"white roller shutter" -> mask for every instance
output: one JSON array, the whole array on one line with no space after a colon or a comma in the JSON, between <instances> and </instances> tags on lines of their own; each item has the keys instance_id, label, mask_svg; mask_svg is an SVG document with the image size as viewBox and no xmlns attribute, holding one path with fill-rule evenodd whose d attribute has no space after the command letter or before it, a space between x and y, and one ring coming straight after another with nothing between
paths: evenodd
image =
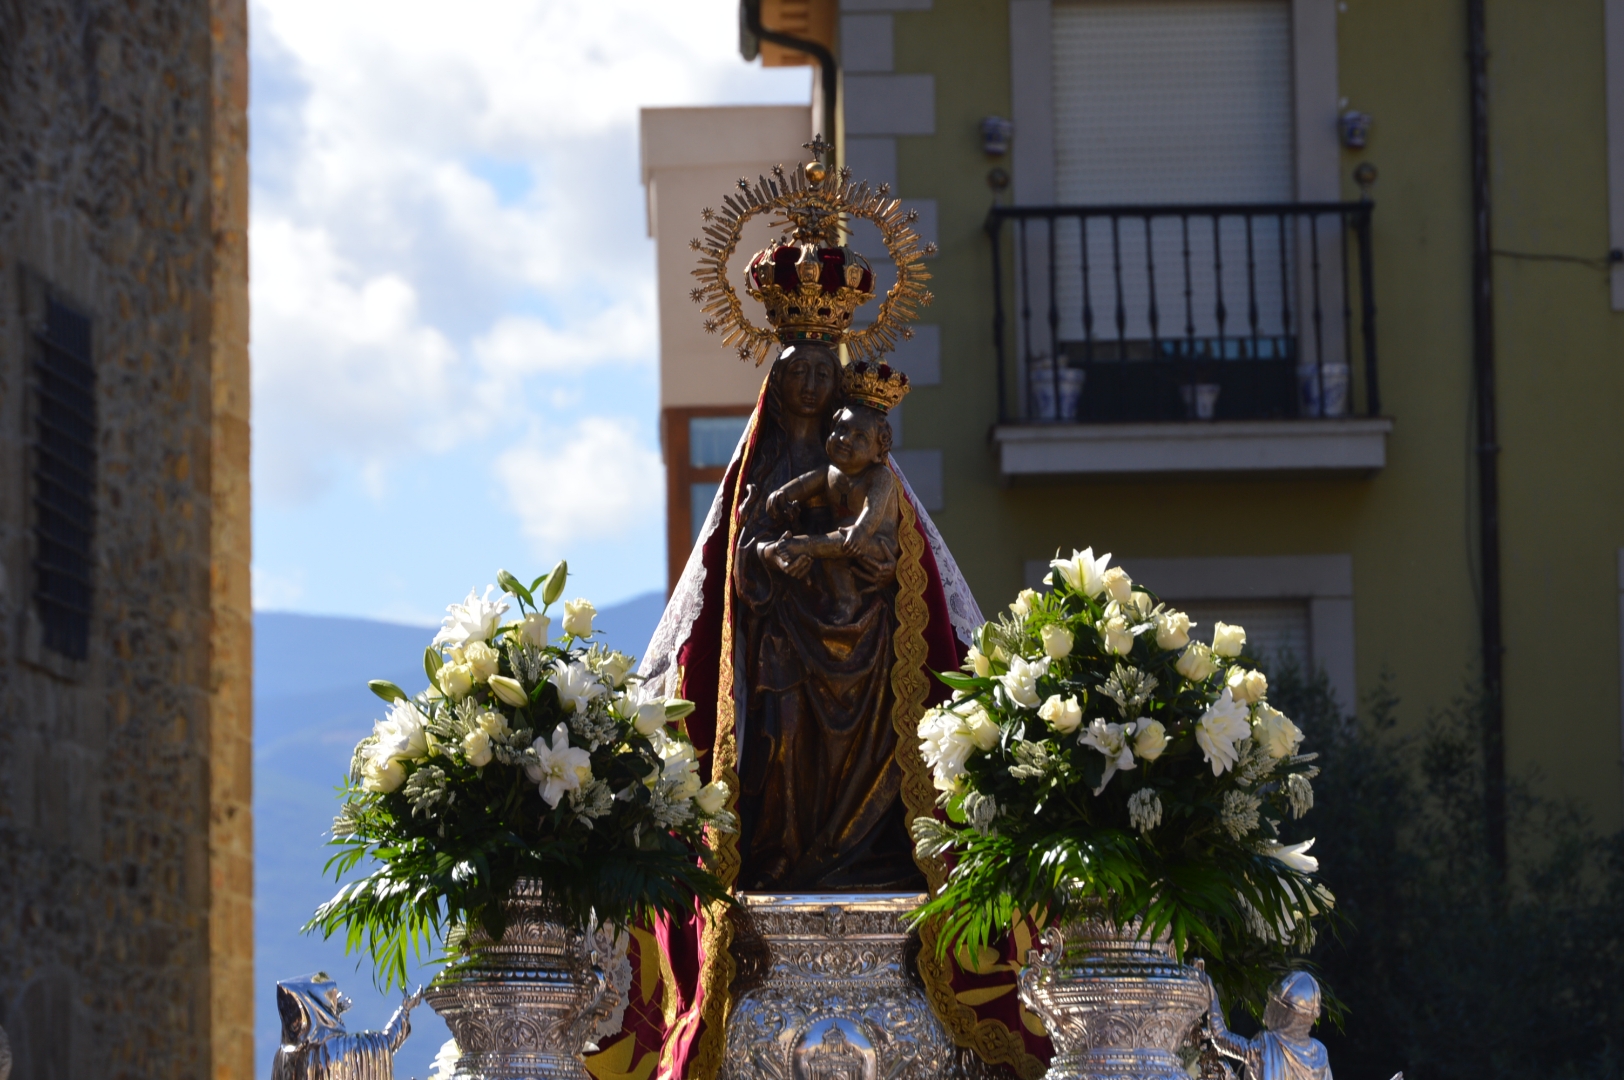
<instances>
[{"instance_id":1,"label":"white roller shutter","mask_svg":"<svg viewBox=\"0 0 1624 1080\"><path fill-rule=\"evenodd\" d=\"M1057 202L1066 205L1286 202L1293 197L1290 9L1288 0L1069 0L1053 6ZM1059 222L1054 240L1060 340L1075 342L1085 337L1084 315L1091 312L1095 340L1235 336L1248 334L1250 312L1255 310L1263 334L1279 333L1283 325L1282 235L1277 220L1256 220L1250 236L1240 218L1159 221L1148 234L1142 220L1124 218L1115 232L1107 219L1090 224L1086 256L1075 220ZM1228 312L1222 326L1215 315L1220 278ZM1185 265L1194 305L1185 305ZM1088 271L1088 305L1084 303L1084 266Z\"/></svg>"},{"instance_id":2,"label":"white roller shutter","mask_svg":"<svg viewBox=\"0 0 1624 1080\"><path fill-rule=\"evenodd\" d=\"M1285 201L1293 196L1290 11L1287 0L1074 0L1053 5L1056 195L1063 204Z\"/></svg>"}]
</instances>

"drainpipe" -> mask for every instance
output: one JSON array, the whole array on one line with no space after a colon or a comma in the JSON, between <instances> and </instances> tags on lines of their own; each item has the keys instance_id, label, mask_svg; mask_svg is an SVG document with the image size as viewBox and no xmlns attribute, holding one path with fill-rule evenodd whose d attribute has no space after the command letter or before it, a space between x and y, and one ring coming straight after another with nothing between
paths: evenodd
<instances>
[{"instance_id":1,"label":"drainpipe","mask_svg":"<svg viewBox=\"0 0 1624 1080\"><path fill-rule=\"evenodd\" d=\"M751 37L809 55L818 62L823 100L822 133L830 144L836 144L835 120L838 101L838 64L832 52L822 44L764 28L761 21L760 0L741 0L741 13L747 34ZM755 59L755 44L747 42L745 60ZM831 149L829 163L838 167L838 150Z\"/></svg>"},{"instance_id":2,"label":"drainpipe","mask_svg":"<svg viewBox=\"0 0 1624 1080\"><path fill-rule=\"evenodd\" d=\"M1482 732L1484 754L1486 832L1491 863L1503 881L1508 863L1503 685L1504 648L1502 618L1497 416L1491 232L1490 165L1488 142L1488 94L1486 68L1485 0L1467 0L1473 246L1472 251L1473 366L1476 414L1481 612L1481 662L1483 675Z\"/></svg>"}]
</instances>

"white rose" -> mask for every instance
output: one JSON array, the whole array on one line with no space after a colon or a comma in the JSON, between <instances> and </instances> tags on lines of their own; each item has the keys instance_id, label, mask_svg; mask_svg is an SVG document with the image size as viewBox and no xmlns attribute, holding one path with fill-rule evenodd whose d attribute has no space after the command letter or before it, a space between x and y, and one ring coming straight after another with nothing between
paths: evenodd
<instances>
[{"instance_id":1,"label":"white rose","mask_svg":"<svg viewBox=\"0 0 1624 1080\"><path fill-rule=\"evenodd\" d=\"M1045 654L1052 659L1063 659L1071 653L1074 645L1074 635L1065 627L1057 625L1049 625L1043 627L1040 633Z\"/></svg>"},{"instance_id":2,"label":"white rose","mask_svg":"<svg viewBox=\"0 0 1624 1080\"><path fill-rule=\"evenodd\" d=\"M1107 652L1120 656L1127 655L1132 649L1134 638L1125 618L1119 614L1101 621L1097 628L1104 648Z\"/></svg>"},{"instance_id":3,"label":"white rose","mask_svg":"<svg viewBox=\"0 0 1624 1080\"><path fill-rule=\"evenodd\" d=\"M1132 595L1132 579L1121 566L1108 568L1102 576L1102 581L1105 588L1118 603L1125 604L1129 603Z\"/></svg>"},{"instance_id":4,"label":"white rose","mask_svg":"<svg viewBox=\"0 0 1624 1080\"><path fill-rule=\"evenodd\" d=\"M1236 700L1249 705L1256 703L1264 697L1267 689L1267 678L1261 671L1234 668L1227 674L1226 685Z\"/></svg>"},{"instance_id":5,"label":"white rose","mask_svg":"<svg viewBox=\"0 0 1624 1080\"><path fill-rule=\"evenodd\" d=\"M621 652L615 651L603 657L597 664L598 674L616 688L624 686L626 679L634 664L633 658Z\"/></svg>"},{"instance_id":6,"label":"white rose","mask_svg":"<svg viewBox=\"0 0 1624 1080\"><path fill-rule=\"evenodd\" d=\"M550 625L550 618L537 612L533 612L526 615L519 627L520 636L526 644L539 648L546 647Z\"/></svg>"},{"instance_id":7,"label":"white rose","mask_svg":"<svg viewBox=\"0 0 1624 1080\"><path fill-rule=\"evenodd\" d=\"M703 814L712 815L723 809L730 794L728 786L724 781L714 781L701 788L694 798L696 806Z\"/></svg>"},{"instance_id":8,"label":"white rose","mask_svg":"<svg viewBox=\"0 0 1624 1080\"><path fill-rule=\"evenodd\" d=\"M438 670L437 681L440 689L446 696L455 700L464 697L471 691L474 682L472 668L464 663L447 663Z\"/></svg>"},{"instance_id":9,"label":"white rose","mask_svg":"<svg viewBox=\"0 0 1624 1080\"><path fill-rule=\"evenodd\" d=\"M499 655L495 649L485 642L472 642L462 649L462 659L469 667L476 682L486 681L499 670Z\"/></svg>"},{"instance_id":10,"label":"white rose","mask_svg":"<svg viewBox=\"0 0 1624 1080\"><path fill-rule=\"evenodd\" d=\"M1075 696L1063 699L1058 694L1050 696L1039 710L1039 717L1061 735L1069 735L1080 726L1082 717L1082 707Z\"/></svg>"},{"instance_id":11,"label":"white rose","mask_svg":"<svg viewBox=\"0 0 1624 1080\"><path fill-rule=\"evenodd\" d=\"M1001 736L1001 729L978 704L971 712L963 716L964 727L969 738L978 749L984 752L989 751L997 745Z\"/></svg>"},{"instance_id":12,"label":"white rose","mask_svg":"<svg viewBox=\"0 0 1624 1080\"><path fill-rule=\"evenodd\" d=\"M1035 590L1029 588L1021 590L1014 602L1009 605L1010 609L1015 615L1024 620L1031 614L1034 604L1038 599L1038 595Z\"/></svg>"},{"instance_id":13,"label":"white rose","mask_svg":"<svg viewBox=\"0 0 1624 1080\"><path fill-rule=\"evenodd\" d=\"M927 711L921 718L919 728L922 755L932 770L934 787L942 791L956 791L964 772L964 764L975 749L964 726L962 717L946 708L936 708Z\"/></svg>"},{"instance_id":14,"label":"white rose","mask_svg":"<svg viewBox=\"0 0 1624 1080\"><path fill-rule=\"evenodd\" d=\"M985 678L991 674L991 660L975 646L971 646L966 657L965 666L978 677Z\"/></svg>"},{"instance_id":15,"label":"white rose","mask_svg":"<svg viewBox=\"0 0 1624 1080\"><path fill-rule=\"evenodd\" d=\"M564 634L579 638L590 637L593 632L593 620L597 613L592 604L584 598L566 602L564 615L561 626Z\"/></svg>"},{"instance_id":16,"label":"white rose","mask_svg":"<svg viewBox=\"0 0 1624 1080\"><path fill-rule=\"evenodd\" d=\"M464 754L469 763L477 768L482 768L492 760L491 737L483 730L477 729L465 735L462 741L462 746Z\"/></svg>"},{"instance_id":17,"label":"white rose","mask_svg":"<svg viewBox=\"0 0 1624 1080\"><path fill-rule=\"evenodd\" d=\"M480 730L493 739L506 736L510 730L506 720L501 714L493 711L486 711L476 718L476 722Z\"/></svg>"},{"instance_id":18,"label":"white rose","mask_svg":"<svg viewBox=\"0 0 1624 1080\"><path fill-rule=\"evenodd\" d=\"M1164 726L1160 721L1149 719L1140 719L1138 723L1137 730L1133 740L1133 751L1141 760L1154 761L1160 757L1169 742Z\"/></svg>"},{"instance_id":19,"label":"white rose","mask_svg":"<svg viewBox=\"0 0 1624 1080\"><path fill-rule=\"evenodd\" d=\"M1187 647L1175 665L1176 670L1189 681L1199 683L1209 678L1216 669L1217 664L1211 649L1199 642L1192 642Z\"/></svg>"},{"instance_id":20,"label":"white rose","mask_svg":"<svg viewBox=\"0 0 1624 1080\"><path fill-rule=\"evenodd\" d=\"M1036 686L1037 680L1047 674L1048 658L1030 662L1023 657L1017 656L1010 659L1008 672L998 678L1010 700L1021 707L1036 708L1040 703Z\"/></svg>"},{"instance_id":21,"label":"white rose","mask_svg":"<svg viewBox=\"0 0 1624 1080\"><path fill-rule=\"evenodd\" d=\"M369 754L362 761L362 787L368 791L387 794L397 790L405 780L406 774L404 768L399 761L393 758Z\"/></svg>"},{"instance_id":22,"label":"white rose","mask_svg":"<svg viewBox=\"0 0 1624 1080\"><path fill-rule=\"evenodd\" d=\"M1302 742L1303 734L1297 726L1281 712L1266 704L1260 704L1256 710L1253 731L1254 737L1269 756L1278 760L1294 755Z\"/></svg>"},{"instance_id":23,"label":"white rose","mask_svg":"<svg viewBox=\"0 0 1624 1080\"><path fill-rule=\"evenodd\" d=\"M666 708L663 702L658 701L643 703L637 706L634 723L634 727L639 734L646 737L663 728L666 722Z\"/></svg>"},{"instance_id":24,"label":"white rose","mask_svg":"<svg viewBox=\"0 0 1624 1080\"><path fill-rule=\"evenodd\" d=\"M497 675L493 675L489 680L490 687L495 696L505 704L517 708L525 706L528 702L528 696L525 692L521 683L510 677Z\"/></svg>"},{"instance_id":25,"label":"white rose","mask_svg":"<svg viewBox=\"0 0 1624 1080\"><path fill-rule=\"evenodd\" d=\"M1170 651L1181 649L1190 642L1189 631L1192 625L1188 614L1178 611L1165 611L1155 616L1156 641L1159 648Z\"/></svg>"},{"instance_id":26,"label":"white rose","mask_svg":"<svg viewBox=\"0 0 1624 1080\"><path fill-rule=\"evenodd\" d=\"M1133 608L1141 620L1149 617L1155 606L1149 594L1141 591L1133 591L1130 599L1125 606Z\"/></svg>"},{"instance_id":27,"label":"white rose","mask_svg":"<svg viewBox=\"0 0 1624 1080\"><path fill-rule=\"evenodd\" d=\"M1090 598L1098 596L1104 589L1104 576L1110 557L1109 553L1096 559L1091 547L1080 552L1075 551L1070 559L1056 559L1051 561L1051 567L1058 572L1066 584Z\"/></svg>"},{"instance_id":28,"label":"white rose","mask_svg":"<svg viewBox=\"0 0 1624 1080\"><path fill-rule=\"evenodd\" d=\"M1219 621L1215 623L1212 650L1218 655L1232 658L1241 654L1246 641L1246 633L1243 627Z\"/></svg>"}]
</instances>

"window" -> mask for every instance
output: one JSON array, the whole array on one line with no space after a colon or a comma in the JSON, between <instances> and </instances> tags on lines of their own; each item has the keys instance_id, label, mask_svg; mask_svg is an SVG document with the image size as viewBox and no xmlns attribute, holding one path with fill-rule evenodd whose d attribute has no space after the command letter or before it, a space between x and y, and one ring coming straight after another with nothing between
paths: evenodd
<instances>
[{"instance_id":1,"label":"window","mask_svg":"<svg viewBox=\"0 0 1624 1080\"><path fill-rule=\"evenodd\" d=\"M96 476L95 376L92 358L90 319L53 298L47 298L44 326L35 333L32 487L35 544L34 598L47 648L74 660L87 658L92 599L92 546Z\"/></svg>"},{"instance_id":2,"label":"window","mask_svg":"<svg viewBox=\"0 0 1624 1080\"><path fill-rule=\"evenodd\" d=\"M694 416L688 420L690 456L690 464L694 469L724 467L729 463L749 417L740 415L724 416Z\"/></svg>"}]
</instances>

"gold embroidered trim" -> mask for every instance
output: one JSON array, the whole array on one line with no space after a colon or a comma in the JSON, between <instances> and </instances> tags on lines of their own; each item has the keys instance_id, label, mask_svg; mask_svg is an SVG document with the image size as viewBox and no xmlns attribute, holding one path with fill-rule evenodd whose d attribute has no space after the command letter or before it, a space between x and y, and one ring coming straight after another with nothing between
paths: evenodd
<instances>
[{"instance_id":1,"label":"gold embroidered trim","mask_svg":"<svg viewBox=\"0 0 1624 1080\"><path fill-rule=\"evenodd\" d=\"M897 738L897 760L902 773L902 796L909 818L932 815L935 798L934 787L920 749L918 726L929 690L929 676L925 669L928 655L924 634L928 621L928 609L923 596L929 580L922 563L924 543L916 527L916 513L905 495L899 500L902 520L899 529L900 553L897 568L895 659L891 677L893 700L892 722ZM933 893L945 882L947 869L942 859L922 860L915 858Z\"/></svg>"},{"instance_id":2,"label":"gold embroidered trim","mask_svg":"<svg viewBox=\"0 0 1624 1080\"><path fill-rule=\"evenodd\" d=\"M737 971L730 949L734 932L727 905L719 902L707 907L701 939L704 952L700 975L703 1030L687 1071L692 1080L713 1080L719 1071L725 1054L725 1027L731 1004L729 989ZM739 494L749 470L752 453L747 451L742 457L730 499L718 678L716 728L713 750L712 775L729 785L728 810L736 812L741 785L736 769L737 759L733 650L734 563L737 539ZM733 888L741 867L738 833L719 833L712 829L709 836L713 854L713 871L724 887ZM762 403L759 398L745 438L750 451Z\"/></svg>"},{"instance_id":3,"label":"gold embroidered trim","mask_svg":"<svg viewBox=\"0 0 1624 1080\"><path fill-rule=\"evenodd\" d=\"M897 756L903 774L902 795L909 818L933 815L936 793L921 750L918 727L929 688L929 676L925 669L928 655L924 634L929 614L923 597L928 578L922 563L924 542L915 526L916 515L908 498L902 498L901 555L898 566L896 661L891 674L894 702L893 725L898 737ZM985 1062L1010 1064L1024 1080L1037 1080L1047 1069L1041 1060L1027 1052L1023 1037L998 1019L979 1018L973 1009L959 1001L951 986L953 971L950 961L938 958L939 922L934 920L920 928L922 946L918 961L919 971L935 1013L958 1045L974 1050ZM945 884L948 868L943 860L915 858L933 894Z\"/></svg>"}]
</instances>

